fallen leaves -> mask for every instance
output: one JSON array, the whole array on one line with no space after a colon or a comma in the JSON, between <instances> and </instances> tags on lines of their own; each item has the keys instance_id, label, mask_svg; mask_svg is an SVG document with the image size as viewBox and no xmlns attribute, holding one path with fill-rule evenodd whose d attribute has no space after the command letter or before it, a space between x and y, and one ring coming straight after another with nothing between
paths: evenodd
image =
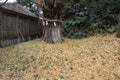
<instances>
[{"instance_id":1,"label":"fallen leaves","mask_svg":"<svg viewBox=\"0 0 120 80\"><path fill-rule=\"evenodd\" d=\"M3 80L11 79L14 80L62 80L119 80L120 78L120 52L120 39L115 37L113 36L115 35L108 35L106 36L96 36L85 39L65 39L65 42L61 44L62 43L52 44L48 44L40 40L39 39L23 43L0 49L0 79Z\"/></svg>"}]
</instances>

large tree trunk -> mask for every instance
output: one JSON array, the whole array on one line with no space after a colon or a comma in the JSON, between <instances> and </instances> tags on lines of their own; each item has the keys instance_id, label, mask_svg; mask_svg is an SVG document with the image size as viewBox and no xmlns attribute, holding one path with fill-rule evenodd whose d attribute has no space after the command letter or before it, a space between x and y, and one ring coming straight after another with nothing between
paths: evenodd
<instances>
[{"instance_id":1,"label":"large tree trunk","mask_svg":"<svg viewBox=\"0 0 120 80\"><path fill-rule=\"evenodd\" d=\"M63 42L62 33L61 34L62 23L62 19L61 21L63 13L64 5L62 0L46 0L48 1L45 0L44 7L43 6L44 21L45 25L44 26L44 36L43 34L44 38L44 41L50 43L52 43Z\"/></svg>"},{"instance_id":2,"label":"large tree trunk","mask_svg":"<svg viewBox=\"0 0 120 80\"><path fill-rule=\"evenodd\" d=\"M56 26L53 22L49 22L48 25L44 26L44 41L49 43L53 43L62 42L63 40L61 30L62 25L58 22L57 21Z\"/></svg>"}]
</instances>

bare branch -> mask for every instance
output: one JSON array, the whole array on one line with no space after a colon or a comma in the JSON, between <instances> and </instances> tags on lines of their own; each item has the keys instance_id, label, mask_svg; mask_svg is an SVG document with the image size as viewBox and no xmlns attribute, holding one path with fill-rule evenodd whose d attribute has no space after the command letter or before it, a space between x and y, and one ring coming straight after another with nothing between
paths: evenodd
<instances>
[{"instance_id":1,"label":"bare branch","mask_svg":"<svg viewBox=\"0 0 120 80\"><path fill-rule=\"evenodd\" d=\"M1 4L0 7L7 3L8 0L7 0Z\"/></svg>"}]
</instances>

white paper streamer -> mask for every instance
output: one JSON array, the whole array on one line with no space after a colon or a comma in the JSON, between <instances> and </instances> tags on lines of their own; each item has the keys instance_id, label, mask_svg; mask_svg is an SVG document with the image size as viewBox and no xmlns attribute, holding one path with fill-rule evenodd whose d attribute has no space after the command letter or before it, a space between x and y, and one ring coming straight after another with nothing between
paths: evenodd
<instances>
[{"instance_id":1,"label":"white paper streamer","mask_svg":"<svg viewBox=\"0 0 120 80\"><path fill-rule=\"evenodd\" d=\"M56 23L57 22L54 22L54 26L57 26Z\"/></svg>"},{"instance_id":2,"label":"white paper streamer","mask_svg":"<svg viewBox=\"0 0 120 80\"><path fill-rule=\"evenodd\" d=\"M48 21L46 21L46 25L48 25Z\"/></svg>"}]
</instances>

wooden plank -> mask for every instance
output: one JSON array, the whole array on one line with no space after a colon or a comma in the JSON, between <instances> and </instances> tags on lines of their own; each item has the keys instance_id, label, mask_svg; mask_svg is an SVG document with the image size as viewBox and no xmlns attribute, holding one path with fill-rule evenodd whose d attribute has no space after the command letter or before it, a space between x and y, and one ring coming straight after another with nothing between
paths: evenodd
<instances>
[{"instance_id":1,"label":"wooden plank","mask_svg":"<svg viewBox=\"0 0 120 80\"><path fill-rule=\"evenodd\" d=\"M2 33L3 29L3 22L4 20L2 12L0 13L1 19L0 17L1 23L1 47L3 47L3 31Z\"/></svg>"},{"instance_id":2,"label":"wooden plank","mask_svg":"<svg viewBox=\"0 0 120 80\"><path fill-rule=\"evenodd\" d=\"M28 40L32 40L30 38L30 21L28 17Z\"/></svg>"},{"instance_id":3,"label":"wooden plank","mask_svg":"<svg viewBox=\"0 0 120 80\"><path fill-rule=\"evenodd\" d=\"M2 12L0 10L0 47L2 47L1 43L2 37Z\"/></svg>"},{"instance_id":4,"label":"wooden plank","mask_svg":"<svg viewBox=\"0 0 120 80\"><path fill-rule=\"evenodd\" d=\"M19 28L18 24L19 22L19 16L17 16L16 19L16 25L17 37L18 38L17 42L20 43L20 41L19 30L18 32Z\"/></svg>"}]
</instances>

